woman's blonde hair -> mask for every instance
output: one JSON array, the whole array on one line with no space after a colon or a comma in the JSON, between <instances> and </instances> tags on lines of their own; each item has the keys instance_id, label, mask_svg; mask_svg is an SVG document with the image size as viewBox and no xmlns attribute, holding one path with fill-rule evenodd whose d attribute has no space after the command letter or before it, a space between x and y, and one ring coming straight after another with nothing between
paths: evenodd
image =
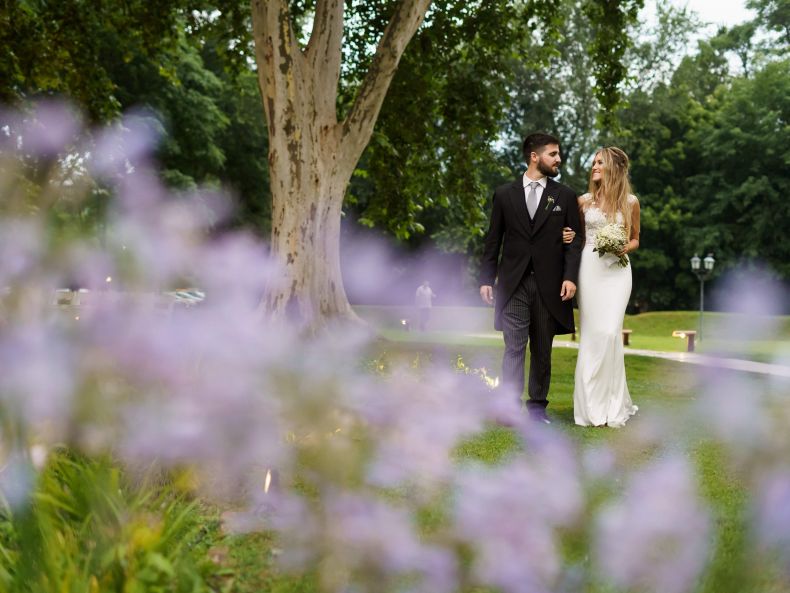
<instances>
[{"instance_id":1,"label":"woman's blonde hair","mask_svg":"<svg viewBox=\"0 0 790 593\"><path fill-rule=\"evenodd\" d=\"M598 150L594 156L593 163L600 156L603 162L603 173L600 180L594 181L591 170L588 188L589 193L599 202L603 202L603 211L611 221L615 221L617 212L622 213L626 231L630 234L631 221L629 197L632 191L629 179L629 159L624 151L616 147L605 147Z\"/></svg>"}]
</instances>

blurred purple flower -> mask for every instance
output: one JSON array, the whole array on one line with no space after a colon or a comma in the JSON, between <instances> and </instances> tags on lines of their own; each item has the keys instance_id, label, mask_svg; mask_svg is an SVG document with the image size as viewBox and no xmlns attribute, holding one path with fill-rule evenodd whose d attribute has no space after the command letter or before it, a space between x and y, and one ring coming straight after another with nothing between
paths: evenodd
<instances>
[{"instance_id":1,"label":"blurred purple flower","mask_svg":"<svg viewBox=\"0 0 790 593\"><path fill-rule=\"evenodd\" d=\"M659 593L681 593L692 590L707 561L710 532L710 520L706 509L697 495L693 471L686 460L678 456L671 456L654 462L632 476L621 500L611 503L601 511L596 520L595 557L599 574L619 587Z\"/></svg>"},{"instance_id":2,"label":"blurred purple flower","mask_svg":"<svg viewBox=\"0 0 790 593\"><path fill-rule=\"evenodd\" d=\"M761 544L766 548L777 548L782 551L787 566L790 567L790 467L784 466L771 471L761 476L754 488L754 514L756 523L757 535Z\"/></svg>"},{"instance_id":3,"label":"blurred purple flower","mask_svg":"<svg viewBox=\"0 0 790 593\"><path fill-rule=\"evenodd\" d=\"M156 147L163 132L162 124L149 113L141 112L130 112L125 115L119 124L100 130L96 135L96 140L91 150L90 168L95 174L112 178L123 178L142 164L146 163Z\"/></svg>"},{"instance_id":4,"label":"blurred purple flower","mask_svg":"<svg viewBox=\"0 0 790 593\"><path fill-rule=\"evenodd\" d=\"M255 309L260 303L266 289L275 283L280 283L283 277L278 268L268 256L263 246L248 235L236 234L225 236L202 246L192 264L192 274L197 285L204 289L208 297L207 305L216 305L234 307L242 307L246 310Z\"/></svg>"},{"instance_id":5,"label":"blurred purple flower","mask_svg":"<svg viewBox=\"0 0 790 593\"><path fill-rule=\"evenodd\" d=\"M477 378L457 374L448 369L431 368L423 380L408 371L396 371L376 393L361 403L360 411L374 426L379 448L369 477L374 483L390 486L412 479L425 488L449 478L453 470L452 452L462 439L482 430L490 416L488 412L491 396Z\"/></svg>"},{"instance_id":6,"label":"blurred purple flower","mask_svg":"<svg viewBox=\"0 0 790 593\"><path fill-rule=\"evenodd\" d=\"M328 549L331 571L335 572L344 568L352 573L359 571L367 572L372 567L377 567L386 575L393 577L404 576L418 576L422 582L413 590L450 593L456 589L456 562L449 552L422 543L415 529L414 520L405 510L397 508L377 499L349 493L337 493L326 497L326 516L328 520ZM386 589L381 583L376 583L377 590ZM341 582L339 590L346 590L346 584Z\"/></svg>"},{"instance_id":7,"label":"blurred purple flower","mask_svg":"<svg viewBox=\"0 0 790 593\"><path fill-rule=\"evenodd\" d=\"M616 457L612 449L604 445L605 446L589 446L584 449L581 456L582 466L587 477L596 480L604 480L612 475L615 468Z\"/></svg>"},{"instance_id":8,"label":"blurred purple flower","mask_svg":"<svg viewBox=\"0 0 790 593\"><path fill-rule=\"evenodd\" d=\"M496 468L484 467L469 468L461 472L453 515L455 528L459 537L474 549L473 573L477 583L497 587L508 593L532 593L550 591L560 575L561 565L556 528L576 522L581 510L582 494L576 477L578 473L569 451L562 451L563 446L558 439L538 456L532 451L528 459L521 458ZM552 452L560 454L556 460L549 457Z\"/></svg>"},{"instance_id":9,"label":"blurred purple flower","mask_svg":"<svg viewBox=\"0 0 790 593\"><path fill-rule=\"evenodd\" d=\"M743 373L707 367L700 369L703 379L703 394L696 404L698 417L711 427L715 437L719 440L730 445L732 452L741 459L747 459L764 444L765 439L770 436L771 427L768 412L765 407L765 382L757 377Z\"/></svg>"},{"instance_id":10,"label":"blurred purple flower","mask_svg":"<svg viewBox=\"0 0 790 593\"><path fill-rule=\"evenodd\" d=\"M125 265L124 277L127 287L135 287L139 290L170 288L173 281L186 277L192 268L197 265L198 247L202 239L201 235L203 231L195 224L186 206L179 207L155 203L150 204L140 217L127 213L108 230L108 245Z\"/></svg>"},{"instance_id":11,"label":"blurred purple flower","mask_svg":"<svg viewBox=\"0 0 790 593\"><path fill-rule=\"evenodd\" d=\"M733 270L719 284L713 297L717 309L734 313L716 320L712 330L717 337L740 341L771 339L777 337L781 328L776 317L785 313L785 306L790 300L787 290L768 270Z\"/></svg>"},{"instance_id":12,"label":"blurred purple flower","mask_svg":"<svg viewBox=\"0 0 790 593\"><path fill-rule=\"evenodd\" d=\"M382 295L382 287L387 287L392 283L393 271L399 269L399 263L393 251L381 240L369 238L355 238L344 243L344 266L343 273L344 287L349 294L353 294L362 302L378 302Z\"/></svg>"},{"instance_id":13,"label":"blurred purple flower","mask_svg":"<svg viewBox=\"0 0 790 593\"><path fill-rule=\"evenodd\" d=\"M128 396L119 399L109 390L106 403L118 409L124 455L135 460L156 459L171 463L217 464L226 480L233 482L243 477L249 467L260 463L274 468L282 464L284 457L284 428L280 425L278 403L284 395L267 389L267 373L274 372L267 364L267 355L277 362L282 358L276 341L266 340L264 329L251 322L249 310L240 310L233 316L226 311L202 307L169 315L130 304L122 309L109 307L85 318L85 369L89 374L118 378Z\"/></svg>"},{"instance_id":14,"label":"blurred purple flower","mask_svg":"<svg viewBox=\"0 0 790 593\"><path fill-rule=\"evenodd\" d=\"M44 156L54 156L66 149L76 141L78 133L81 128L81 122L76 111L65 103L57 101L40 101L34 107L33 112L22 120L22 125L20 131L22 150L27 153Z\"/></svg>"},{"instance_id":15,"label":"blurred purple flower","mask_svg":"<svg viewBox=\"0 0 790 593\"><path fill-rule=\"evenodd\" d=\"M276 531L284 548L278 558L278 564L286 570L294 572L309 569L310 565L316 562L320 554L320 547L323 543L323 527L315 511L304 497L292 492L276 490L267 493L258 488L251 493L251 511L237 518L230 527L238 531L256 527Z\"/></svg>"},{"instance_id":16,"label":"blurred purple flower","mask_svg":"<svg viewBox=\"0 0 790 593\"><path fill-rule=\"evenodd\" d=\"M36 475L28 456L18 451L12 451L4 461L0 462L0 495L13 510L25 505L30 498L35 482Z\"/></svg>"},{"instance_id":17,"label":"blurred purple flower","mask_svg":"<svg viewBox=\"0 0 790 593\"><path fill-rule=\"evenodd\" d=\"M44 235L43 230L35 220L18 220L8 219L0 221L0 287L4 288L20 281L30 281L34 275L41 273L41 259L44 255Z\"/></svg>"},{"instance_id":18,"label":"blurred purple flower","mask_svg":"<svg viewBox=\"0 0 790 593\"><path fill-rule=\"evenodd\" d=\"M584 500L580 479L581 469L576 456L576 450L566 436L558 431L547 428L540 424L530 423L526 425L534 430L529 430L524 438L526 452L530 466L545 490L545 502L542 511L552 524L561 525L569 525L575 520L582 508Z\"/></svg>"},{"instance_id":19,"label":"blurred purple flower","mask_svg":"<svg viewBox=\"0 0 790 593\"><path fill-rule=\"evenodd\" d=\"M69 421L74 392L77 383L75 357L70 345L54 325L42 323L6 326L0 334L0 368L4 369L0 375L0 401L6 409L17 411L26 423L40 428L47 426L50 438L60 438L64 431L56 429Z\"/></svg>"},{"instance_id":20,"label":"blurred purple flower","mask_svg":"<svg viewBox=\"0 0 790 593\"><path fill-rule=\"evenodd\" d=\"M114 258L105 250L101 250L83 243L76 243L64 246L61 258L58 286L68 288L85 288L96 291L109 289L107 278L115 279L119 278L119 271Z\"/></svg>"}]
</instances>

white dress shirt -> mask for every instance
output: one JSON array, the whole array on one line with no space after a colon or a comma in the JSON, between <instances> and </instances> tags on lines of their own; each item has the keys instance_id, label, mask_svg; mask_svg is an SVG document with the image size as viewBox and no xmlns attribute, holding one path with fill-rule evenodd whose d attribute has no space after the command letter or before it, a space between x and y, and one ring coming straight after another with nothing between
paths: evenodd
<instances>
[{"instance_id":1,"label":"white dress shirt","mask_svg":"<svg viewBox=\"0 0 790 593\"><path fill-rule=\"evenodd\" d=\"M523 178L523 185L525 192L525 202L529 194L530 190L529 183L532 182L537 182L538 184L535 188L537 199L538 204L541 202L542 195L547 183L547 178L548 177L544 176L539 179L530 179L525 171Z\"/></svg>"},{"instance_id":2,"label":"white dress shirt","mask_svg":"<svg viewBox=\"0 0 790 593\"><path fill-rule=\"evenodd\" d=\"M432 300L436 295L429 286L420 285L417 289L415 295L415 303L418 308L432 308Z\"/></svg>"}]
</instances>

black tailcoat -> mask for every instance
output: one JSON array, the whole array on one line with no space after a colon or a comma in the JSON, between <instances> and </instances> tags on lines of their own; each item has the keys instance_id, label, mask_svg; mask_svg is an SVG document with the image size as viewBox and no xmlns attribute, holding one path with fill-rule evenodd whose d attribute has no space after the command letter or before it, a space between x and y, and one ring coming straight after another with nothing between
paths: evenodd
<instances>
[{"instance_id":1,"label":"black tailcoat","mask_svg":"<svg viewBox=\"0 0 790 593\"><path fill-rule=\"evenodd\" d=\"M529 219L522 176L515 181L495 189L490 224L485 240L479 284L493 286L496 278L495 299L495 329L502 330L501 316L503 308L519 284L531 261L533 267L539 292L544 303L557 323L557 335L574 332L574 322L571 300L562 301L560 295L562 281L567 280L577 283L582 247L580 220L575 191L548 178L533 221ZM571 244L562 243L562 230L567 225L577 233Z\"/></svg>"}]
</instances>

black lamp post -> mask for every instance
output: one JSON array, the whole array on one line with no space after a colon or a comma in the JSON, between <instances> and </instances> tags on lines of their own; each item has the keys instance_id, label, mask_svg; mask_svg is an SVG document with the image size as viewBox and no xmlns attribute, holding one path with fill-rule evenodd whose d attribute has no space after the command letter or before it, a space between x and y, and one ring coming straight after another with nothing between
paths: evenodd
<instances>
[{"instance_id":1,"label":"black lamp post","mask_svg":"<svg viewBox=\"0 0 790 593\"><path fill-rule=\"evenodd\" d=\"M702 341L703 325L704 299L704 282L711 274L715 264L715 260L710 253L702 260L696 253L690 260L692 270L699 280L700 284L700 304L699 308L700 314L698 340Z\"/></svg>"}]
</instances>

